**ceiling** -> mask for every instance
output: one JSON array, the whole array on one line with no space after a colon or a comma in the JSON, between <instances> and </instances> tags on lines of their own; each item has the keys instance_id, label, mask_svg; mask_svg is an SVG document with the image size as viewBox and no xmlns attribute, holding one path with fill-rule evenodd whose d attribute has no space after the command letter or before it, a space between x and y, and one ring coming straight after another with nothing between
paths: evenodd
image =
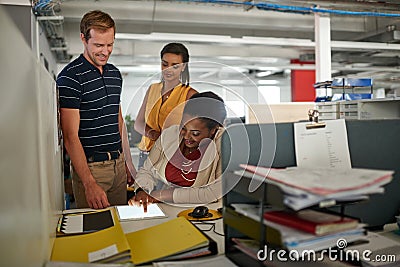
<instances>
[{"instance_id":1,"label":"ceiling","mask_svg":"<svg viewBox=\"0 0 400 267\"><path fill-rule=\"evenodd\" d=\"M58 24L52 21L51 27L58 37L52 48L57 55L59 63L63 64L82 52L82 45L79 36L79 23L83 14L90 10L99 9L107 12L115 19L117 26L117 36L111 61L123 71L128 84L137 87L138 81L142 82L159 71L159 53L163 45L172 41L183 42L189 47L191 62L210 62L206 67L204 63L197 69L195 64L192 70L198 70L199 75L210 77L230 70L224 77L224 81L238 76L235 71L245 74L253 80L261 78L260 72L286 79L288 70L298 68L311 69L316 67L312 64L293 64L290 60L299 60L303 62L314 62L314 13L311 9L320 11L321 16L330 16L332 60L332 77L355 77L374 78L374 86L393 88L398 86L400 79L400 30L400 1L366 1L251 1L243 3L243 1L166 1L74 0L50 1L46 5L35 9L40 16L62 16ZM364 12L362 17L359 12Z\"/></svg>"}]
</instances>

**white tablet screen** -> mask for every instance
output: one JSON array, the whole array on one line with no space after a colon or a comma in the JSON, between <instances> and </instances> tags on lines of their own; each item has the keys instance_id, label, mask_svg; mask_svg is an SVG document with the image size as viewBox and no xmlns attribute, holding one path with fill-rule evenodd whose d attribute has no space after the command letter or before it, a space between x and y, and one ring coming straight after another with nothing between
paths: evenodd
<instances>
[{"instance_id":1,"label":"white tablet screen","mask_svg":"<svg viewBox=\"0 0 400 267\"><path fill-rule=\"evenodd\" d=\"M143 209L143 206L134 206L124 205L116 206L116 207L120 221L127 220L135 220L151 218L160 218L167 217L165 214L157 204L153 203L147 206L147 212L145 213Z\"/></svg>"}]
</instances>

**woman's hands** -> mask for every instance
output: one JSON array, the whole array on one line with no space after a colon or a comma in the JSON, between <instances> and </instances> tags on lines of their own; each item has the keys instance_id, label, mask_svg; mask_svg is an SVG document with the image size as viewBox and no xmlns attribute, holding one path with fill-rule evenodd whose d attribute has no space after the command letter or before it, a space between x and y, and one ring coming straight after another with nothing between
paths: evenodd
<instances>
[{"instance_id":1,"label":"woman's hands","mask_svg":"<svg viewBox=\"0 0 400 267\"><path fill-rule=\"evenodd\" d=\"M145 192L146 191L140 191L136 193L134 197L131 198L128 202L129 205L136 205L138 206L143 205L144 212L147 212L147 206L152 203L156 203L160 201L158 200Z\"/></svg>"},{"instance_id":2,"label":"woman's hands","mask_svg":"<svg viewBox=\"0 0 400 267\"><path fill-rule=\"evenodd\" d=\"M132 205L136 205L138 206L143 205L144 211L145 212L147 212L147 206L152 203L167 202L171 202L173 199L173 195L174 189L172 188L168 188L170 189L167 189L152 191L151 194L147 194L146 192L141 189L140 189L136 192L135 196L131 198L128 202L129 205L134 206Z\"/></svg>"}]
</instances>

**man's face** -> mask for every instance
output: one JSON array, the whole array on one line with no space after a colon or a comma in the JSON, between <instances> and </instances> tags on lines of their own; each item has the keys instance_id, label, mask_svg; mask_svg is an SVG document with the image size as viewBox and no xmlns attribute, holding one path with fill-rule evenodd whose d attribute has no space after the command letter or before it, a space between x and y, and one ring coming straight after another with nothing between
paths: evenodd
<instances>
[{"instance_id":1,"label":"man's face","mask_svg":"<svg viewBox=\"0 0 400 267\"><path fill-rule=\"evenodd\" d=\"M86 41L83 34L81 32L81 39L84 45L84 54L85 58L95 66L101 70L102 70L102 66L106 64L112 52L114 43L114 30L115 29L111 28L103 31L96 29L90 29L90 38Z\"/></svg>"}]
</instances>

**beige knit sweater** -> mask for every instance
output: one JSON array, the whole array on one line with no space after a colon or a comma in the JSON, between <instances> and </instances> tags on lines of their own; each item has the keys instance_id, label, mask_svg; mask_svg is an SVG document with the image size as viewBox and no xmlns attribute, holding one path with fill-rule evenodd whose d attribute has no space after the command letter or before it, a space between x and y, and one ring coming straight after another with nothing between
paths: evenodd
<instances>
[{"instance_id":1,"label":"beige knit sweater","mask_svg":"<svg viewBox=\"0 0 400 267\"><path fill-rule=\"evenodd\" d=\"M220 147L223 128L220 128L216 134L214 139L208 146L201 161L195 182L191 187L179 187L168 182L165 176L165 169L168 161L177 150L182 139L179 134L179 125L174 125L164 130L151 150L148 157L143 166L138 172L135 181L142 189L149 193L154 190L174 188L173 199L173 203L199 203L206 204L217 200L222 197L222 190L221 177L222 171L221 166Z\"/></svg>"}]
</instances>

